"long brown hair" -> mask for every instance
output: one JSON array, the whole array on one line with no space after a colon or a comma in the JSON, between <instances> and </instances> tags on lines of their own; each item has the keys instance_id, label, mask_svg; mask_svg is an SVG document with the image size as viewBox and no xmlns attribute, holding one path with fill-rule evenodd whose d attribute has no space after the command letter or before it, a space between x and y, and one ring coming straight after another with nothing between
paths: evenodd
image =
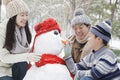
<instances>
[{"instance_id":1,"label":"long brown hair","mask_svg":"<svg viewBox=\"0 0 120 80\"><path fill-rule=\"evenodd\" d=\"M14 16L11 18L9 20L7 24L6 33L5 43L3 47L9 50L10 51L13 47L13 43L15 43L15 33L13 32L15 32L16 18L17 14L16 16ZM30 44L31 40L32 37L28 26L28 21L25 26L25 30L27 38L28 43Z\"/></svg>"}]
</instances>

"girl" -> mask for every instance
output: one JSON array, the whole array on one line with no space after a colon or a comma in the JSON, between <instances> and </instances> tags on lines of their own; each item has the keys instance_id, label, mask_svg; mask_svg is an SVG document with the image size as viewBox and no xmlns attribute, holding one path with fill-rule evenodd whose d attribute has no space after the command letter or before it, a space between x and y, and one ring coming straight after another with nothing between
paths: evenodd
<instances>
[{"instance_id":1,"label":"girl","mask_svg":"<svg viewBox=\"0 0 120 80\"><path fill-rule=\"evenodd\" d=\"M27 69L27 61L35 61L35 62L39 60L40 59L40 55L36 54L29 54L30 50L29 43L30 45L31 39L31 34L29 30L28 23L28 12L29 10L27 5L21 0L3 0L4 4L6 4L6 8L8 20L5 20L0 26L0 80L22 80L24 77L26 73Z\"/></svg>"}]
</instances>

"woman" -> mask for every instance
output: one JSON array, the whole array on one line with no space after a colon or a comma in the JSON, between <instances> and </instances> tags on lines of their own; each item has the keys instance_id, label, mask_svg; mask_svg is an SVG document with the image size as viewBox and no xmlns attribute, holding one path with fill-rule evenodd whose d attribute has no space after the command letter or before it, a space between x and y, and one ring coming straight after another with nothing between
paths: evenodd
<instances>
[{"instance_id":1,"label":"woman","mask_svg":"<svg viewBox=\"0 0 120 80\"><path fill-rule=\"evenodd\" d=\"M6 8L8 20L5 20L2 24L1 22L0 29L0 80L22 80L24 77L26 73L27 69L27 61L32 61L36 62L37 61L40 59L40 55L38 54L29 54L30 50L29 43L30 45L31 39L31 34L29 30L28 23L28 12L29 10L27 5L21 0L11 0L13 1L7 0L3 0L6 5Z\"/></svg>"},{"instance_id":2,"label":"woman","mask_svg":"<svg viewBox=\"0 0 120 80\"><path fill-rule=\"evenodd\" d=\"M91 21L89 17L85 14L83 9L77 9L74 14L76 16L72 19L71 24L71 26L74 32L74 34L67 39L69 39L72 46L72 52L71 50L72 57L75 63L77 63L83 58L87 55L88 55L91 50L90 51L88 47L88 50L86 46L86 49L85 46L87 42L89 31L89 30L91 26Z\"/></svg>"}]
</instances>

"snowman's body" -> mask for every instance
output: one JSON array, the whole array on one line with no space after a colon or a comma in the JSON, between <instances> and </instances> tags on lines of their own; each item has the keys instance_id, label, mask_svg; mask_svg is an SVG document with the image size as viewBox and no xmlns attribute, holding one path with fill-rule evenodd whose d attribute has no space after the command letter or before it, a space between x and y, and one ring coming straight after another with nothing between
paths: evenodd
<instances>
[{"instance_id":1,"label":"snowman's body","mask_svg":"<svg viewBox=\"0 0 120 80\"><path fill-rule=\"evenodd\" d=\"M57 64L47 64L43 66L38 68L38 67L35 66L35 65L31 67L29 71L28 71L26 76L24 80L72 80L70 76L70 74L65 65Z\"/></svg>"},{"instance_id":2,"label":"snowman's body","mask_svg":"<svg viewBox=\"0 0 120 80\"><path fill-rule=\"evenodd\" d=\"M32 65L32 66L28 71L24 79L25 80L72 80L72 77L71 79L70 73L67 68L66 65L62 64L55 63L53 64L49 64L49 63L42 66L38 67L36 65ZM59 30L53 30L48 32L47 32L38 36L35 41L34 48L34 52L42 55L43 54L48 53L53 54L59 56L64 46L64 45L61 40L62 40L58 31Z\"/></svg>"}]
</instances>

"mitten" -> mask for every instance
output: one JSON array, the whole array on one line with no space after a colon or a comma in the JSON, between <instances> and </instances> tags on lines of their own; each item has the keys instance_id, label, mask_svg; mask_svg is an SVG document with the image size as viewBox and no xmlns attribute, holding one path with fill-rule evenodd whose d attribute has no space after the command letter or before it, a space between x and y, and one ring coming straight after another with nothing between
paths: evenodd
<instances>
[{"instance_id":1,"label":"mitten","mask_svg":"<svg viewBox=\"0 0 120 80\"><path fill-rule=\"evenodd\" d=\"M36 62L40 60L41 56L40 54L32 53L28 53L27 57L28 61L32 62Z\"/></svg>"},{"instance_id":2,"label":"mitten","mask_svg":"<svg viewBox=\"0 0 120 80\"><path fill-rule=\"evenodd\" d=\"M66 44L64 48L64 52L65 54L64 58L66 58L70 56L71 56L71 45L70 44Z\"/></svg>"}]
</instances>

